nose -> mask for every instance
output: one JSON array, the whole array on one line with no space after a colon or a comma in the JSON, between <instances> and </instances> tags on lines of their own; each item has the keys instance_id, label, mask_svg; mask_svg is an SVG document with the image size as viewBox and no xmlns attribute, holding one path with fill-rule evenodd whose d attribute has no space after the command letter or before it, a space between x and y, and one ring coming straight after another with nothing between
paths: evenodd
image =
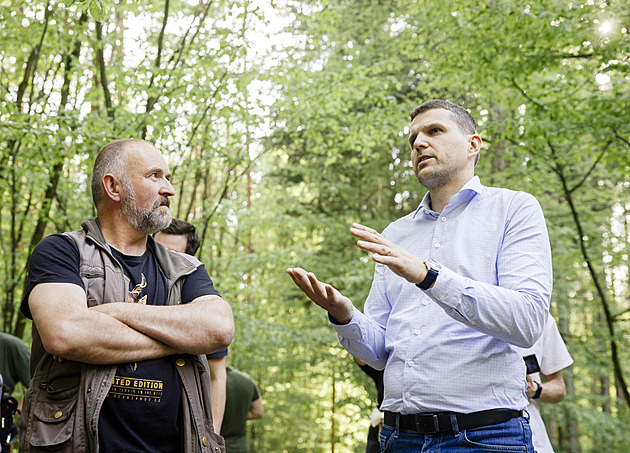
<instances>
[{"instance_id":1,"label":"nose","mask_svg":"<svg viewBox=\"0 0 630 453\"><path fill-rule=\"evenodd\" d=\"M428 143L427 143L425 135L421 133L419 133L415 138L415 139L412 146L413 150L417 151L418 150L423 149L428 147Z\"/></svg>"},{"instance_id":2,"label":"nose","mask_svg":"<svg viewBox=\"0 0 630 453\"><path fill-rule=\"evenodd\" d=\"M164 182L160 190L160 194L164 196L170 197L175 195L175 190L171 183L168 179L164 178Z\"/></svg>"}]
</instances>

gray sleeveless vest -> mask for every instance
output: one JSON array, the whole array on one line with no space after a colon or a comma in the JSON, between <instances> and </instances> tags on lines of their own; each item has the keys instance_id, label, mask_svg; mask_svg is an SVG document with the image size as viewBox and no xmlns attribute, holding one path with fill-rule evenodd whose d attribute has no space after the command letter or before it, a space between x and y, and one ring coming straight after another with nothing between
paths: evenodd
<instances>
[{"instance_id":1,"label":"gray sleeveless vest","mask_svg":"<svg viewBox=\"0 0 630 453\"><path fill-rule=\"evenodd\" d=\"M60 363L45 351L34 323L31 359L31 384L25 395L20 424L20 452L98 452L98 421L101 408L115 377L117 366L88 364L69 361ZM209 368L205 356L184 354L172 356L173 366L177 369L182 385L182 452L202 452L213 453L225 451L223 439L214 431L211 412ZM80 256L80 273L84 284L88 307L106 302L128 300L129 279L123 274L121 266L113 256L96 219L81 222L83 229L65 234L78 245ZM181 304L181 290L184 280L201 264L196 258L169 251L149 237L147 246L155 256L159 266L168 281L168 305Z\"/></svg>"}]
</instances>

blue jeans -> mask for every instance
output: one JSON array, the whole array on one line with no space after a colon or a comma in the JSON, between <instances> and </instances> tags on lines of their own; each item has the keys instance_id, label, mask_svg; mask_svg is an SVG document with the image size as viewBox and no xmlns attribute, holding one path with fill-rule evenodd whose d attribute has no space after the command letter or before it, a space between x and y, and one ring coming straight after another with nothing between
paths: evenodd
<instances>
[{"instance_id":1,"label":"blue jeans","mask_svg":"<svg viewBox=\"0 0 630 453\"><path fill-rule=\"evenodd\" d=\"M380 434L380 445L382 453L481 453L496 452L513 453L517 452L526 453L534 453L530 426L528 420L523 417L519 417L500 424L465 430L427 435L423 435L413 431L400 429L396 426L383 425Z\"/></svg>"}]
</instances>

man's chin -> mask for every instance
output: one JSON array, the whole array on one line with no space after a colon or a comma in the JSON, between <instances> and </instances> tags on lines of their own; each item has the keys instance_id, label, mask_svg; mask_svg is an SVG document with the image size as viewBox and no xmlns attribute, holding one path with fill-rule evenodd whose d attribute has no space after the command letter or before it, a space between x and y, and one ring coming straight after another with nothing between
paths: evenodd
<instances>
[{"instance_id":1,"label":"man's chin","mask_svg":"<svg viewBox=\"0 0 630 453\"><path fill-rule=\"evenodd\" d=\"M143 223L139 229L143 232L147 234L152 235L168 227L172 220L172 216L169 207L164 207L166 210L161 209L154 211L151 217L147 218Z\"/></svg>"},{"instance_id":2,"label":"man's chin","mask_svg":"<svg viewBox=\"0 0 630 453\"><path fill-rule=\"evenodd\" d=\"M166 209L164 210L160 209L159 214L159 218L155 220L157 221L155 226L159 228L154 232L160 231L166 228L171 224L172 220L172 215L168 207L162 207ZM150 233L153 234L155 233Z\"/></svg>"}]
</instances>

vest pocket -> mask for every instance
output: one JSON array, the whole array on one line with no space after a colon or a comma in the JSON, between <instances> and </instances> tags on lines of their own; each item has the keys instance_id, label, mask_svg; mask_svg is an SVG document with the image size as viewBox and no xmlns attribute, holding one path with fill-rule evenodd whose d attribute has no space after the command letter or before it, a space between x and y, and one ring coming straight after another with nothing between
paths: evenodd
<instances>
[{"instance_id":1,"label":"vest pocket","mask_svg":"<svg viewBox=\"0 0 630 453\"><path fill-rule=\"evenodd\" d=\"M73 452L73 446L71 441L74 428L75 411L77 400L76 394L70 399L45 402L41 401L33 407L33 424L30 428L30 451L35 452L44 451L69 452Z\"/></svg>"},{"instance_id":2,"label":"vest pocket","mask_svg":"<svg viewBox=\"0 0 630 453\"><path fill-rule=\"evenodd\" d=\"M209 451L213 452L225 453L225 442L223 437L216 433L212 432L208 432L207 435L209 438L207 441L205 437L202 438L202 444L205 448L208 442L211 447Z\"/></svg>"}]
</instances>

